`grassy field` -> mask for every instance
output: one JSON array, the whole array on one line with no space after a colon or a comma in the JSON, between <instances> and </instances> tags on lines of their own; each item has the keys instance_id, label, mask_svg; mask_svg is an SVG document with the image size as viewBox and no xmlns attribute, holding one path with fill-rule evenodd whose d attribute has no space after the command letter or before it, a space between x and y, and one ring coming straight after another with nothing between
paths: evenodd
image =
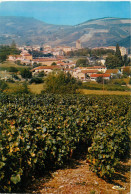
<instances>
[{"instance_id":1,"label":"grassy field","mask_svg":"<svg viewBox=\"0 0 131 194\"><path fill-rule=\"evenodd\" d=\"M78 89L77 92L81 94L85 94L89 95L87 94L103 95L131 95L131 92L129 91L109 91L103 90L105 91L101 90L94 90L82 89ZM36 94L40 94L41 92L44 88L44 84L42 83L40 84L34 84L28 85L29 91L32 93ZM6 91L10 93L15 92L16 92L22 89L22 83L16 82L18 83L8 83L8 89Z\"/></svg>"},{"instance_id":2,"label":"grassy field","mask_svg":"<svg viewBox=\"0 0 131 194\"><path fill-rule=\"evenodd\" d=\"M103 95L131 95L131 92L127 91L110 91L96 90L90 90L84 89L80 89L77 91L81 94L88 94Z\"/></svg>"},{"instance_id":3,"label":"grassy field","mask_svg":"<svg viewBox=\"0 0 131 194\"><path fill-rule=\"evenodd\" d=\"M43 83L39 84L34 84L28 85L28 87L31 93L40 94L43 89Z\"/></svg>"},{"instance_id":4,"label":"grassy field","mask_svg":"<svg viewBox=\"0 0 131 194\"><path fill-rule=\"evenodd\" d=\"M16 83L8 83L8 89L6 89L6 92L9 93L14 93L15 92L16 93L23 89L23 83L18 82ZM43 83L41 84L34 84L28 85L28 88L30 92L36 94L40 94L43 89Z\"/></svg>"},{"instance_id":5,"label":"grassy field","mask_svg":"<svg viewBox=\"0 0 131 194\"><path fill-rule=\"evenodd\" d=\"M16 82L18 83L8 83L8 87L5 91L5 92L10 93L16 93L22 90L22 87L23 89L22 83Z\"/></svg>"},{"instance_id":6,"label":"grassy field","mask_svg":"<svg viewBox=\"0 0 131 194\"><path fill-rule=\"evenodd\" d=\"M7 62L0 63L0 71L2 71L7 70L7 72L10 67L14 67L18 68L19 71L21 68L30 68L27 66L18 65L11 61L5 61Z\"/></svg>"}]
</instances>

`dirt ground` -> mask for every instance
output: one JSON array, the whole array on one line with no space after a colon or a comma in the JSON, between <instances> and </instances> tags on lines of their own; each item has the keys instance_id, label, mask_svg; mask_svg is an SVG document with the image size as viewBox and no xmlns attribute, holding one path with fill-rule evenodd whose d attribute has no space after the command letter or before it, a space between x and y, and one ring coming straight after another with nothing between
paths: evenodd
<instances>
[{"instance_id":1,"label":"dirt ground","mask_svg":"<svg viewBox=\"0 0 131 194\"><path fill-rule=\"evenodd\" d=\"M130 192L130 161L123 163L119 166L119 172L116 173L113 178L112 182L107 182L104 180L100 178L94 173L90 170L89 165L86 161L87 160L82 160L78 161L74 161L76 162L71 166L65 167L67 168L57 170L47 175L43 178L37 179L31 186L31 187L26 191L31 193L56 194L129 194ZM117 186L122 189L117 190L118 188L113 190L113 186Z\"/></svg>"}]
</instances>

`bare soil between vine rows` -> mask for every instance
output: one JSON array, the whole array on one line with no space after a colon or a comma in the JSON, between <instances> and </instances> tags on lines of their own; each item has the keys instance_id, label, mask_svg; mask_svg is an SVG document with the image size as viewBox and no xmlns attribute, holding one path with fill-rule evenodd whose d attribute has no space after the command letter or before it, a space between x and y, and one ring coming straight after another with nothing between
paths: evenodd
<instances>
[{"instance_id":1,"label":"bare soil between vine rows","mask_svg":"<svg viewBox=\"0 0 131 194\"><path fill-rule=\"evenodd\" d=\"M123 163L121 162L120 166L118 166L118 172L115 173L112 180L110 182L104 180L100 178L94 173L90 170L89 164L84 160L75 161L72 166L72 164L68 166L67 166L63 169L56 170L53 172L51 172L44 176L36 180L32 184L27 190L28 193L59 194L129 194L130 192L130 168L131 160L127 161L129 162ZM114 190L112 187L115 185L122 187L120 188L125 188L125 190Z\"/></svg>"}]
</instances>

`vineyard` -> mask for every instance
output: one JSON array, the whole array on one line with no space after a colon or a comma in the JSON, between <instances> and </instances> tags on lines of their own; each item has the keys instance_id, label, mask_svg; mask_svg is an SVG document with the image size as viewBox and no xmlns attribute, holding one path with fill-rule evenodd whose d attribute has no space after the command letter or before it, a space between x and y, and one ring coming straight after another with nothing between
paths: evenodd
<instances>
[{"instance_id":1,"label":"vineyard","mask_svg":"<svg viewBox=\"0 0 131 194\"><path fill-rule=\"evenodd\" d=\"M37 173L42 172L44 173L45 169L56 167L60 167L71 158L75 150L84 145L86 145L88 151L87 154L87 159L92 170L101 177L106 178L104 177L110 178L115 171L115 168L120 161L128 158L129 145L130 103L130 96L101 96L67 95L63 96L59 95L46 94L38 95L31 95L27 94L23 95L10 95L0 94L0 192L14 192L21 191L32 177Z\"/></svg>"}]
</instances>

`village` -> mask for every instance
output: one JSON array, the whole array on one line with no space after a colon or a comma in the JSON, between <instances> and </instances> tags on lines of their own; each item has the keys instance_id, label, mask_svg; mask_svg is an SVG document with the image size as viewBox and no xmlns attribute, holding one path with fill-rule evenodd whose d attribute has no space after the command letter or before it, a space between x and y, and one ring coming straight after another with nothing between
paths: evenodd
<instances>
[{"instance_id":1,"label":"village","mask_svg":"<svg viewBox=\"0 0 131 194\"><path fill-rule=\"evenodd\" d=\"M107 68L105 64L106 59L107 55L104 55L100 57L94 59L94 58L89 56L85 57L88 61L89 62L88 66L77 66L76 64L76 60L72 59L72 58L67 56L67 52L68 53L72 51L76 51L82 49L82 45L79 39L76 42L76 47L63 46L59 46L52 48L52 46L48 45L43 45L42 47L37 45L35 46L25 46L19 47L17 48L21 51L19 55L9 55L7 60L16 63L20 62L19 63L26 66L30 66L31 67L31 71L33 76L37 76L38 73L42 72L46 75L54 70L60 70L66 72L64 73L69 73L75 78L83 82L87 82L91 81L96 82L99 77L101 77L105 80L109 80L115 76L119 79L121 75L122 76L124 68L128 68L124 66L120 68L110 69ZM120 47L121 56L127 55L129 59L130 57L131 59L131 55L130 55L125 47ZM117 47L113 46L108 46L110 47L101 47L93 48L93 50L103 49L106 50L111 50L115 51ZM44 54L40 56L38 55L37 54L34 58L32 54L32 50L33 52ZM4 78L8 80L8 77Z\"/></svg>"}]
</instances>

